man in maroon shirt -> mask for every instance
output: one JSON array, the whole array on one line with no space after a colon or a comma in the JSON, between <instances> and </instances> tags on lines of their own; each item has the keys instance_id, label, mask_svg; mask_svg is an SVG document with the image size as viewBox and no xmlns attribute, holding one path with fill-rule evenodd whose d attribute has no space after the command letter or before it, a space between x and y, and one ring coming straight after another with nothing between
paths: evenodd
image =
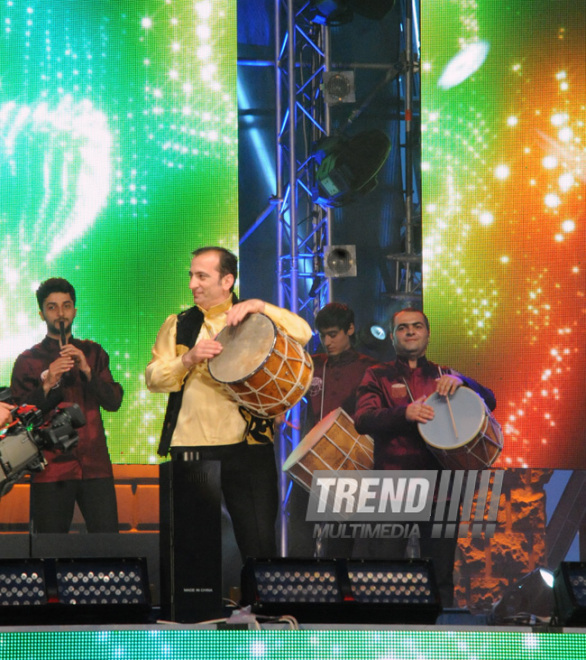
<instances>
[{"instance_id":1,"label":"man in maroon shirt","mask_svg":"<svg viewBox=\"0 0 586 660\"><path fill-rule=\"evenodd\" d=\"M470 388L482 398L491 411L496 407L496 400L491 390L449 368L439 366L427 360L425 356L430 337L429 320L419 309L407 308L395 313L392 320L392 337L397 360L368 369L359 388L355 417L356 430L374 437L374 470L441 470L442 466L426 445L418 431L417 424L431 421L435 415L433 407L425 403L425 399L435 392L443 396L452 394L460 387ZM453 599L453 570L457 538L432 538L425 522L421 526L420 544L422 557L432 557L443 606L451 607ZM400 558L406 550L407 539L373 539L367 544L370 557L385 559Z\"/></svg>"},{"instance_id":2,"label":"man in maroon shirt","mask_svg":"<svg viewBox=\"0 0 586 660\"><path fill-rule=\"evenodd\" d=\"M307 421L304 429L306 433L332 411L340 407L353 418L356 401L356 392L366 370L377 363L375 359L360 353L353 346L353 338L355 333L354 314L353 310L343 303L332 302L325 305L316 315L315 322L325 352L312 355L314 366L314 376L308 392L308 402ZM320 546L313 537L313 525L305 521L308 496L297 484L293 484L290 497L290 516L289 555L351 556L353 544L352 539L329 539L322 541Z\"/></svg>"},{"instance_id":3,"label":"man in maroon shirt","mask_svg":"<svg viewBox=\"0 0 586 660\"><path fill-rule=\"evenodd\" d=\"M100 345L90 340L80 340L72 337L72 325L77 313L75 290L67 280L60 278L51 278L42 283L36 293L41 316L47 327L47 336L39 343L18 356L13 369L11 385L12 395L17 403L34 405L47 414L63 401L79 404L86 418L86 424L78 429L79 441L75 448L66 452L42 450L49 465L42 471L34 474L31 486L31 514L34 533L69 533L76 501L84 518L88 532L118 533L118 519L113 474L100 410L117 411L121 405L123 394L122 386L115 382L110 371L108 355Z\"/></svg>"},{"instance_id":4,"label":"man in maroon shirt","mask_svg":"<svg viewBox=\"0 0 586 660\"><path fill-rule=\"evenodd\" d=\"M352 343L355 331L354 312L345 304L333 302L324 306L316 315L315 326L319 333L325 352L312 355L314 366L314 375L308 394L312 415L312 424L317 423L330 412L341 406L352 418L356 402L356 391L367 368L376 364L376 360L355 350Z\"/></svg>"}]
</instances>

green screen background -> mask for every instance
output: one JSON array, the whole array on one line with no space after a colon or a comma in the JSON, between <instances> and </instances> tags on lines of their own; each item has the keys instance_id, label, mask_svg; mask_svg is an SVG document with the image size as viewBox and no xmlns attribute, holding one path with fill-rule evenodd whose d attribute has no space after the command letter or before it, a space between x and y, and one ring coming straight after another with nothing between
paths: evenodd
<instances>
[{"instance_id":1,"label":"green screen background","mask_svg":"<svg viewBox=\"0 0 586 660\"><path fill-rule=\"evenodd\" d=\"M188 277L191 250L206 244L219 244L238 250L237 183L236 0L115 0L10 0L0 5L0 261L0 384L8 385L15 356L44 337L45 328L39 319L34 291L45 277L67 277L76 288L78 313L73 334L100 342L110 355L112 373L126 390L122 409L114 414L104 413L112 461L123 463L153 463L166 397L146 392L143 375L158 328L167 315L191 305Z\"/></svg>"}]
</instances>

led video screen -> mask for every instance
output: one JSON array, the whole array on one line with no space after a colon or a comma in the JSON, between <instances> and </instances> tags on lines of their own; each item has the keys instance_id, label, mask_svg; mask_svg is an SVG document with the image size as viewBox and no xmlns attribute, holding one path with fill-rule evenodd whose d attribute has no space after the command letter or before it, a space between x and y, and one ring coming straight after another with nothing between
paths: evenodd
<instances>
[{"instance_id":1,"label":"led video screen","mask_svg":"<svg viewBox=\"0 0 586 660\"><path fill-rule=\"evenodd\" d=\"M586 176L586 20L583 5L573 0L514 2L448 0L422 3L422 138L424 307L432 322L430 352L437 361L451 365L495 390L497 398L496 417L504 429L504 448L496 466L576 468L586 467L584 384L586 380L585 277L586 216L584 199Z\"/></svg>"},{"instance_id":2,"label":"led video screen","mask_svg":"<svg viewBox=\"0 0 586 660\"><path fill-rule=\"evenodd\" d=\"M137 660L149 660L154 657L181 658L185 660L275 660L324 660L337 657L365 660L377 659L410 660L414 658L429 660L509 660L513 658L536 660L581 660L584 656L586 641L584 635L568 632L541 634L525 630L454 630L438 628L429 630L413 629L391 629L273 630L151 629L37 631L33 632L10 631L0 633L0 642L7 656L15 660L71 660L75 658L91 658L97 660L111 660L122 657L131 657Z\"/></svg>"},{"instance_id":3,"label":"led video screen","mask_svg":"<svg viewBox=\"0 0 586 660\"><path fill-rule=\"evenodd\" d=\"M147 393L143 375L157 331L167 315L192 305L187 279L192 249L215 243L236 251L238 244L237 191L236 0L8 0L0 5L0 231L2 239L0 278L0 385L9 385L13 362L19 353L42 339L46 326L40 321L34 292L42 280L55 276L68 278L76 289L78 314L74 326L74 336L99 342L109 352L111 371L126 391L121 411L105 415L112 461L122 463L154 463L166 396Z\"/></svg>"}]
</instances>

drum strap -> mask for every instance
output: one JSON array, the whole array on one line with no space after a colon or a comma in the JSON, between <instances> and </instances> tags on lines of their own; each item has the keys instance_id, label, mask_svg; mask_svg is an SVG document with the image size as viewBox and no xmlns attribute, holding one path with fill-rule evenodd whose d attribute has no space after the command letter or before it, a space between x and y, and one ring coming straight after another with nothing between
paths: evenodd
<instances>
[{"instance_id":1,"label":"drum strap","mask_svg":"<svg viewBox=\"0 0 586 660\"><path fill-rule=\"evenodd\" d=\"M415 400L407 381L405 377L403 375L402 380L405 385L407 392L411 402L414 402ZM440 377L444 375L442 368L438 365L437 368L438 376ZM448 371L449 374L452 371Z\"/></svg>"},{"instance_id":2,"label":"drum strap","mask_svg":"<svg viewBox=\"0 0 586 660\"><path fill-rule=\"evenodd\" d=\"M405 377L402 377L402 379L404 383L411 402L414 402L414 398L410 388L407 381Z\"/></svg>"},{"instance_id":3,"label":"drum strap","mask_svg":"<svg viewBox=\"0 0 586 660\"><path fill-rule=\"evenodd\" d=\"M325 396L326 378L326 372L327 358L326 358L323 365L322 380L322 390L321 394L320 413L320 420L323 419L324 403Z\"/></svg>"}]
</instances>

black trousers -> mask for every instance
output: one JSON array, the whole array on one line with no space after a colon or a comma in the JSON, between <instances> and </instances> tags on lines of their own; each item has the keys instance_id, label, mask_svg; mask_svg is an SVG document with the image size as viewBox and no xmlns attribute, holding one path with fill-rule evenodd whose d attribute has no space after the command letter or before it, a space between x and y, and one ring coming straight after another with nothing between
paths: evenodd
<instances>
[{"instance_id":1,"label":"black trousers","mask_svg":"<svg viewBox=\"0 0 586 660\"><path fill-rule=\"evenodd\" d=\"M113 478L72 480L31 484L31 517L34 533L68 533L72 522L75 504L77 502L89 533L115 533L119 532L117 505Z\"/></svg>"},{"instance_id":2,"label":"black trousers","mask_svg":"<svg viewBox=\"0 0 586 660\"><path fill-rule=\"evenodd\" d=\"M278 512L278 495L277 474L273 444L251 445L244 442L232 445L171 448L171 455L173 459L181 458L182 454L194 455L203 460L219 460L221 467L221 486L226 506L232 522L237 545L243 560L247 557L274 557L277 553L276 544L275 525Z\"/></svg>"}]
</instances>

